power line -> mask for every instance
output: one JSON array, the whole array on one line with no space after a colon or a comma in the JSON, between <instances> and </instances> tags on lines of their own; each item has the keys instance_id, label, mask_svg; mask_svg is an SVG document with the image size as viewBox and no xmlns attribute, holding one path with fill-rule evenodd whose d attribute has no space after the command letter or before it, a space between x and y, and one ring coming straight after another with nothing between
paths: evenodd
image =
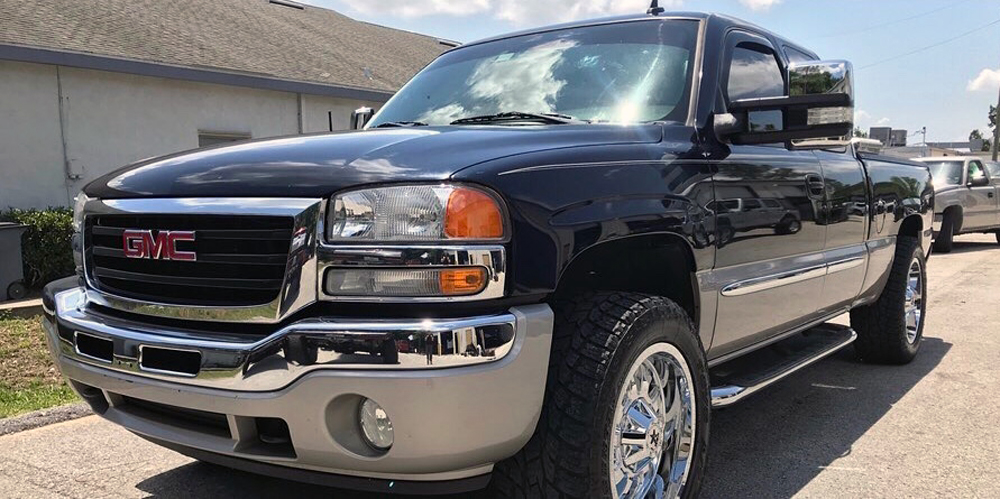
<instances>
[{"instance_id":1,"label":"power line","mask_svg":"<svg viewBox=\"0 0 1000 499\"><path fill-rule=\"evenodd\" d=\"M898 24L923 17L955 7L968 2L969 0L962 0L955 3L949 4L936 9L911 16L874 25L863 28L836 33L824 35L813 38L815 40L858 34Z\"/></svg>"},{"instance_id":2,"label":"power line","mask_svg":"<svg viewBox=\"0 0 1000 499\"><path fill-rule=\"evenodd\" d=\"M998 24L1000 24L1000 19L995 20L995 21L953 37L934 44L930 45L902 54L875 62L858 68L859 69L865 69L902 58L906 57L947 44L970 35Z\"/></svg>"}]
</instances>

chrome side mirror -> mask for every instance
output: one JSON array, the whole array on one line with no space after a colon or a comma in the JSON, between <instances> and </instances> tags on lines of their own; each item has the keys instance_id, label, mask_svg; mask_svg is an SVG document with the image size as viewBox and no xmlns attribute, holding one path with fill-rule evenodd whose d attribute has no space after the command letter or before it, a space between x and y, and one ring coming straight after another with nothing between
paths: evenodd
<instances>
[{"instance_id":1,"label":"chrome side mirror","mask_svg":"<svg viewBox=\"0 0 1000 499\"><path fill-rule=\"evenodd\" d=\"M362 130L371 120L375 114L375 109L368 107L363 107L356 110L352 113L351 124L351 130Z\"/></svg>"},{"instance_id":2,"label":"chrome side mirror","mask_svg":"<svg viewBox=\"0 0 1000 499\"><path fill-rule=\"evenodd\" d=\"M797 147L825 147L848 144L854 127L853 70L848 61L816 61L790 65L788 77L789 85L789 95L781 97L739 100L729 103L728 110L739 125L735 127L729 126L717 126L717 131L729 129L726 139L736 144L748 144L789 143ZM725 118L720 125L729 121Z\"/></svg>"},{"instance_id":3,"label":"chrome side mirror","mask_svg":"<svg viewBox=\"0 0 1000 499\"><path fill-rule=\"evenodd\" d=\"M812 62L794 63L789 66L789 96L804 96L842 95L849 104L853 106L853 95L854 91L853 78L853 69L850 63L846 61L828 61L824 62L816 61Z\"/></svg>"}]
</instances>

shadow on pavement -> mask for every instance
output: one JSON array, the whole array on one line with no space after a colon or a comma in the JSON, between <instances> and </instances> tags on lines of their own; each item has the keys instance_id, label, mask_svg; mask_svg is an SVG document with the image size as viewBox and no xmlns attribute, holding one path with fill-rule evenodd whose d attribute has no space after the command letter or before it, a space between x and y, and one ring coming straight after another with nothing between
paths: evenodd
<instances>
[{"instance_id":1,"label":"shadow on pavement","mask_svg":"<svg viewBox=\"0 0 1000 499\"><path fill-rule=\"evenodd\" d=\"M136 488L148 494L150 498L172 499L231 498L278 497L300 499L371 499L411 497L368 493L362 493L283 480L248 473L206 463L195 462L153 476L137 484ZM462 495L438 496L442 499L464 499Z\"/></svg>"},{"instance_id":2,"label":"shadow on pavement","mask_svg":"<svg viewBox=\"0 0 1000 499\"><path fill-rule=\"evenodd\" d=\"M855 360L853 349L849 347L832 357L795 375L739 405L713 413L708 472L701 496L708 498L784 498L793 496L836 460L851 453L853 444L875 424L922 379L938 366L952 345L936 338L924 338L918 358L908 366L883 366L864 364Z\"/></svg>"},{"instance_id":3,"label":"shadow on pavement","mask_svg":"<svg viewBox=\"0 0 1000 499\"><path fill-rule=\"evenodd\" d=\"M955 254L968 253L978 251L984 251L992 249L1000 249L997 243L989 242L972 242L956 240L953 243L952 251L947 254Z\"/></svg>"}]
</instances>

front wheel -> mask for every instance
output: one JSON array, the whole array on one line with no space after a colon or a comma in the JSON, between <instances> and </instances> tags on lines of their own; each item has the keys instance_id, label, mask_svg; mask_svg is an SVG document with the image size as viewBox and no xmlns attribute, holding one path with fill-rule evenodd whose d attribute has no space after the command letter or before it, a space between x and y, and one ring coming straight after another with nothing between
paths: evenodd
<instances>
[{"instance_id":1,"label":"front wheel","mask_svg":"<svg viewBox=\"0 0 1000 499\"><path fill-rule=\"evenodd\" d=\"M859 336L854 345L858 356L867 362L890 364L906 364L912 361L918 352L923 334L924 320L927 302L926 259L917 238L900 236L897 241L896 251L886 286L878 300L871 304L851 310L851 324Z\"/></svg>"},{"instance_id":2,"label":"front wheel","mask_svg":"<svg viewBox=\"0 0 1000 499\"><path fill-rule=\"evenodd\" d=\"M704 353L694 327L686 313L676 304L664 298L628 293L590 293L559 307L545 402L536 432L523 450L495 467L492 487L496 496L520 498L696 498L706 464L710 407L708 373Z\"/></svg>"},{"instance_id":3,"label":"front wheel","mask_svg":"<svg viewBox=\"0 0 1000 499\"><path fill-rule=\"evenodd\" d=\"M955 216L951 213L946 213L943 218L941 228L937 236L934 241L933 246L934 251L940 253L951 253L953 246L953 241L955 229Z\"/></svg>"}]
</instances>

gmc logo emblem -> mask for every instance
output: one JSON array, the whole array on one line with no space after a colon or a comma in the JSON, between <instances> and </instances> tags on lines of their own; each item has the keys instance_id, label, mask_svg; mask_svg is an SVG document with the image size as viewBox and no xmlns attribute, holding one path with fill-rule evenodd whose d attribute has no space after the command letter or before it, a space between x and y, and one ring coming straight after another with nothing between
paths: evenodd
<instances>
[{"instance_id":1,"label":"gmc logo emblem","mask_svg":"<svg viewBox=\"0 0 1000 499\"><path fill-rule=\"evenodd\" d=\"M197 261L196 252L177 251L177 243L183 241L195 241L195 232L187 231L160 231L154 236L153 231L145 230L124 230L123 235L123 248L126 258L181 261Z\"/></svg>"}]
</instances>

